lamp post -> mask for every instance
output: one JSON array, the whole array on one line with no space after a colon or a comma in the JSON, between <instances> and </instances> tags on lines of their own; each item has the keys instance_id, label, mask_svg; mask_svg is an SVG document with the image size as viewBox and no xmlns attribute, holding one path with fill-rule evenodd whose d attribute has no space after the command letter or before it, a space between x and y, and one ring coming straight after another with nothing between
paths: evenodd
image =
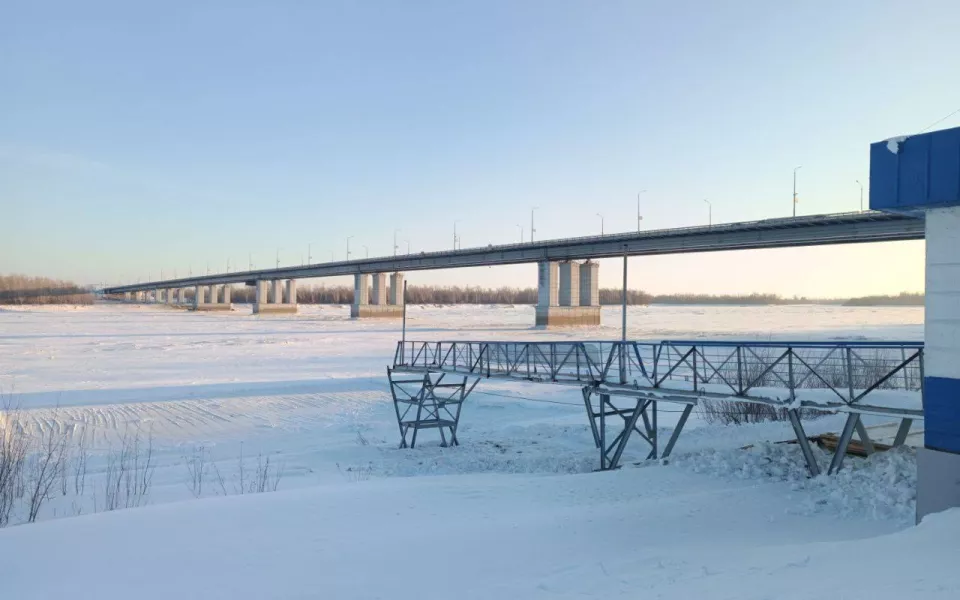
<instances>
[{"instance_id":1,"label":"lamp post","mask_svg":"<svg viewBox=\"0 0 960 600\"><path fill-rule=\"evenodd\" d=\"M346 239L346 260L349 261L351 252L350 251L350 240L355 236L348 236Z\"/></svg>"},{"instance_id":2,"label":"lamp post","mask_svg":"<svg viewBox=\"0 0 960 600\"><path fill-rule=\"evenodd\" d=\"M599 214L601 213L596 213L596 217L597 216L600 218L601 222L601 236L605 235L604 234L604 220L603 215Z\"/></svg>"},{"instance_id":3,"label":"lamp post","mask_svg":"<svg viewBox=\"0 0 960 600\"><path fill-rule=\"evenodd\" d=\"M641 227L641 223L642 217L640 213L640 195L646 192L645 188L644 190L640 190L637 194L637 231L639 234Z\"/></svg>"},{"instance_id":4,"label":"lamp post","mask_svg":"<svg viewBox=\"0 0 960 600\"><path fill-rule=\"evenodd\" d=\"M397 233L401 230L397 227L394 231L394 243L393 241L394 256L398 255L397 254L398 249L397 238Z\"/></svg>"},{"instance_id":5,"label":"lamp post","mask_svg":"<svg viewBox=\"0 0 960 600\"><path fill-rule=\"evenodd\" d=\"M365 248L365 257L368 258L369 258L369 251L368 246L364 245L363 246L364 250Z\"/></svg>"},{"instance_id":6,"label":"lamp post","mask_svg":"<svg viewBox=\"0 0 960 600\"><path fill-rule=\"evenodd\" d=\"M863 212L863 189L864 191L863 184L858 180L855 182L859 185L860 189L860 212Z\"/></svg>"},{"instance_id":7,"label":"lamp post","mask_svg":"<svg viewBox=\"0 0 960 600\"><path fill-rule=\"evenodd\" d=\"M796 217L797 193L796 191L797 175L797 171L803 166L796 166L793 171L793 196L792 200L793 204L793 217Z\"/></svg>"},{"instance_id":8,"label":"lamp post","mask_svg":"<svg viewBox=\"0 0 960 600\"><path fill-rule=\"evenodd\" d=\"M457 242L458 238L457 233L457 223L461 222L459 220L455 220L454 222L453 239L453 250L457 250Z\"/></svg>"},{"instance_id":9,"label":"lamp post","mask_svg":"<svg viewBox=\"0 0 960 600\"><path fill-rule=\"evenodd\" d=\"M534 211L538 209L539 207L538 206L534 206L531 210L531 228L530 226L531 233L530 238L530 242L534 242L534 234L536 230L534 226Z\"/></svg>"},{"instance_id":10,"label":"lamp post","mask_svg":"<svg viewBox=\"0 0 960 600\"><path fill-rule=\"evenodd\" d=\"M703 199L703 200L708 206L708 226L712 226L712 206L711 202L707 199Z\"/></svg>"},{"instance_id":11,"label":"lamp post","mask_svg":"<svg viewBox=\"0 0 960 600\"><path fill-rule=\"evenodd\" d=\"M518 224L519 225L516 225L520 233L520 243L522 244L524 240L524 231L523 226Z\"/></svg>"}]
</instances>

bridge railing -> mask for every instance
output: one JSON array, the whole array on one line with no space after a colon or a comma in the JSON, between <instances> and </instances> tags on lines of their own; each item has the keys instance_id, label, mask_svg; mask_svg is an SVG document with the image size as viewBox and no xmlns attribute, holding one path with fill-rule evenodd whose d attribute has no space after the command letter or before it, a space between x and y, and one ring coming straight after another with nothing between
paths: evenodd
<instances>
[{"instance_id":1,"label":"bridge railing","mask_svg":"<svg viewBox=\"0 0 960 600\"><path fill-rule=\"evenodd\" d=\"M923 367L923 344L915 342L812 342L696 341L670 340L659 342L618 341L534 342L484 341L399 341L394 358L394 368L421 371L435 371L542 382L603 386L637 390L669 390L679 395L731 398L795 407L814 406L852 411L922 415Z\"/></svg>"}]
</instances>

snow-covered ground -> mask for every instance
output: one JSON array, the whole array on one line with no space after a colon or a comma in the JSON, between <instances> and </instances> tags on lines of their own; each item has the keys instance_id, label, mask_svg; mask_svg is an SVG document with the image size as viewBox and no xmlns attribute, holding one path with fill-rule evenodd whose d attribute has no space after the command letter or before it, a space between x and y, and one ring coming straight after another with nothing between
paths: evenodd
<instances>
[{"instance_id":1,"label":"snow-covered ground","mask_svg":"<svg viewBox=\"0 0 960 600\"><path fill-rule=\"evenodd\" d=\"M721 428L692 417L668 465L643 463L644 447L634 441L619 472L593 473L598 461L578 390L558 386L482 381L464 409L458 448L440 448L429 432L415 450L399 450L397 427L385 376L401 327L396 321L349 321L347 307L302 307L300 316L252 317L247 306L228 314L196 314L162 307L102 306L0 310L0 394L20 408L20 420L32 435L58 430L89 444L88 472L81 494L74 469L42 509L39 523L0 529L0 597L195 598L495 598L571 597L792 598L823 592L835 597L955 598L960 592L960 576L946 564L960 527L960 514L946 514L912 528L915 460L910 449L849 462L840 476L807 480L795 445L770 443L793 437L786 423ZM918 308L785 307L632 307L630 337L637 339L716 337L775 339L922 339L923 311ZM618 309L605 307L602 328L553 331L534 330L532 307L415 307L409 307L408 339L605 339L619 337ZM153 476L141 508L103 513L111 464L124 442L137 434L150 441ZM272 494L243 494L269 457ZM810 433L839 429L837 416L809 422ZM662 436L672 430L677 413L661 413Z\"/></svg>"}]
</instances>

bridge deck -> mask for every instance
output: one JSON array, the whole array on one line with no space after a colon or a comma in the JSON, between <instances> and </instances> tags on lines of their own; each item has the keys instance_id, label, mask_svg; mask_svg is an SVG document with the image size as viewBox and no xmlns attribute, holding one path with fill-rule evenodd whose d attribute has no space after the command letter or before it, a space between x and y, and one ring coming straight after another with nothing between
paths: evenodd
<instances>
[{"instance_id":1,"label":"bridge deck","mask_svg":"<svg viewBox=\"0 0 960 600\"><path fill-rule=\"evenodd\" d=\"M925 223L922 217L866 211L865 212L770 219L758 221L548 240L516 244L490 245L459 250L428 252L306 265L155 281L105 288L104 293L110 294L194 286L250 282L260 280L290 279L395 272L568 260L579 260L621 256L626 253L632 256L818 245L913 240L924 239Z\"/></svg>"}]
</instances>

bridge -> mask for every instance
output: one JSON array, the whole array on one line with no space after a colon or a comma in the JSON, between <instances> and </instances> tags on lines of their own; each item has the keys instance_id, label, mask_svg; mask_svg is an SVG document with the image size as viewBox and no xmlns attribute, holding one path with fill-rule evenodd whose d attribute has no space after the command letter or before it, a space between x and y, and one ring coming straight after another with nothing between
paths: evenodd
<instances>
[{"instance_id":1,"label":"bridge","mask_svg":"<svg viewBox=\"0 0 960 600\"><path fill-rule=\"evenodd\" d=\"M419 430L439 429L442 444L458 444L457 432L463 404L480 379L502 379L547 384L576 386L581 390L594 441L600 452L600 470L616 468L633 433L650 445L649 459L669 457L694 406L709 403L723 411L734 402L762 405L790 420L811 476L821 472L801 419L812 411L848 414L828 473L839 470L854 432L870 453L874 448L860 416L878 415L901 420L893 446L903 445L914 420L923 419L923 344L915 342L809 342L673 341L651 342L626 341L526 342L494 341L400 341L388 374L403 447L415 446ZM681 416L661 453L658 440L658 404L682 405Z\"/></svg>"},{"instance_id":2,"label":"bridge","mask_svg":"<svg viewBox=\"0 0 960 600\"><path fill-rule=\"evenodd\" d=\"M237 284L257 286L254 312L296 312L296 283L297 279L353 275L355 295L351 315L355 317L400 317L403 301L403 273L411 271L531 263L540 264L537 325L599 324L598 264L591 261L602 258L857 243L917 240L925 238L925 223L922 217L873 211L786 218L726 224L563 239L363 259L154 281L104 288L104 294L143 301L150 294L153 301L184 305L189 303L197 310L230 309L230 285ZM371 295L369 279L373 279Z\"/></svg>"}]
</instances>

